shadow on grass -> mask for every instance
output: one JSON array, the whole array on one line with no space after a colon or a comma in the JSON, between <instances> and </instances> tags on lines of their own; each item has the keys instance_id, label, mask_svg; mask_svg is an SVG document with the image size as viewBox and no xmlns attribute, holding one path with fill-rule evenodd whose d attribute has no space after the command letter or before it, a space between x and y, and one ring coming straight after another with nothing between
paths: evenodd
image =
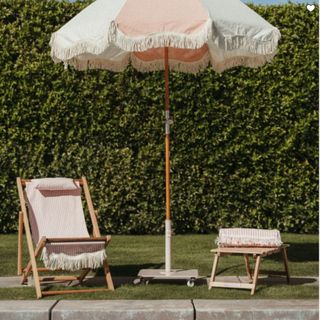
<instances>
[{"instance_id":1,"label":"shadow on grass","mask_svg":"<svg viewBox=\"0 0 320 320\"><path fill-rule=\"evenodd\" d=\"M286 284L286 277L284 276L269 276L271 275L259 279L259 284ZM296 277L290 277L290 285L307 285L316 284L317 280L316 278Z\"/></svg>"},{"instance_id":2,"label":"shadow on grass","mask_svg":"<svg viewBox=\"0 0 320 320\"><path fill-rule=\"evenodd\" d=\"M318 243L292 243L288 249L288 257L289 261L299 262L312 261L319 261L319 247Z\"/></svg>"},{"instance_id":3,"label":"shadow on grass","mask_svg":"<svg viewBox=\"0 0 320 320\"><path fill-rule=\"evenodd\" d=\"M240 268L238 267L242 268L241 267L245 268L245 264L244 263L242 264L234 264L228 267L223 268L219 268L217 272L216 271L216 276L221 275L225 272L227 271L234 270L236 271ZM209 274L208 276L210 276Z\"/></svg>"},{"instance_id":4,"label":"shadow on grass","mask_svg":"<svg viewBox=\"0 0 320 320\"><path fill-rule=\"evenodd\" d=\"M111 265L110 268L112 276L113 276L120 277L118 276L127 277L136 277L140 270L143 269L160 269L164 266L162 263L158 264L154 264L148 263L150 264L143 264L123 265ZM100 269L96 271L95 276L103 276L104 274L103 270L101 269Z\"/></svg>"},{"instance_id":5,"label":"shadow on grass","mask_svg":"<svg viewBox=\"0 0 320 320\"><path fill-rule=\"evenodd\" d=\"M290 247L288 247L287 252L289 262L302 262L315 261L319 261L319 247L317 243L290 243ZM282 256L280 252L279 254L275 254L268 257L268 259L278 261L282 261Z\"/></svg>"}]
</instances>

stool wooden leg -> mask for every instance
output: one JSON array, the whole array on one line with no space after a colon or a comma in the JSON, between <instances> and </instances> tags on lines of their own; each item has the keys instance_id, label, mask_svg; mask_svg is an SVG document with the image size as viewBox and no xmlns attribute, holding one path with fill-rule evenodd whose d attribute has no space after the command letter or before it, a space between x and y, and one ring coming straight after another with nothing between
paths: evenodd
<instances>
[{"instance_id":1,"label":"stool wooden leg","mask_svg":"<svg viewBox=\"0 0 320 320\"><path fill-rule=\"evenodd\" d=\"M259 270L260 265L261 257L260 255L257 255L255 265L253 278L253 282L251 291L251 295L253 295L255 292L256 287L258 278Z\"/></svg>"},{"instance_id":2,"label":"stool wooden leg","mask_svg":"<svg viewBox=\"0 0 320 320\"><path fill-rule=\"evenodd\" d=\"M212 287L211 284L215 279L216 272L218 264L220 254L218 253L216 253L214 257L214 260L212 270L211 276L209 284L209 289L213 288Z\"/></svg>"},{"instance_id":3,"label":"stool wooden leg","mask_svg":"<svg viewBox=\"0 0 320 320\"><path fill-rule=\"evenodd\" d=\"M289 284L290 282L290 278L288 264L288 260L287 256L286 247L285 247L283 248L282 249L282 253L284 265L287 279L287 283Z\"/></svg>"},{"instance_id":4,"label":"stool wooden leg","mask_svg":"<svg viewBox=\"0 0 320 320\"><path fill-rule=\"evenodd\" d=\"M247 254L244 254L244 258L246 267L246 271L250 282L252 282L252 274L249 261L249 258Z\"/></svg>"}]
</instances>

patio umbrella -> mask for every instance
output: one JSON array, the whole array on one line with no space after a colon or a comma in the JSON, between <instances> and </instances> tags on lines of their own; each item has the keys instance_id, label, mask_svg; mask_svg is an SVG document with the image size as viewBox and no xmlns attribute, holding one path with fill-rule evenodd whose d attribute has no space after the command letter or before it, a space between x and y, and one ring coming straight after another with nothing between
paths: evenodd
<instances>
[{"instance_id":1,"label":"patio umbrella","mask_svg":"<svg viewBox=\"0 0 320 320\"><path fill-rule=\"evenodd\" d=\"M131 63L133 67L140 71L147 71L164 70L165 78L165 157L166 179L166 196L165 245L166 249L165 268L164 272L167 277L174 277L175 271L171 269L171 225L170 202L170 126L172 122L170 118L169 91L169 70L195 73L211 65L214 70L218 72L237 66L257 67L263 65L272 59L276 53L280 32L256 13L239 0L97 0L87 7L52 35L50 43L52 59L56 62L62 62L66 65L70 65L79 70L96 69L106 69L118 72L122 71Z\"/></svg>"}]
</instances>

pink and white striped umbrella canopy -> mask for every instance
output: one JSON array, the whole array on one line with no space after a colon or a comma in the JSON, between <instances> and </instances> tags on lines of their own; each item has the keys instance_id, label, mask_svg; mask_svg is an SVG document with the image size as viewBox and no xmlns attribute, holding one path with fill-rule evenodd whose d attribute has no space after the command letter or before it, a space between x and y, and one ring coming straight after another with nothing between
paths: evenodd
<instances>
[{"instance_id":1,"label":"pink and white striped umbrella canopy","mask_svg":"<svg viewBox=\"0 0 320 320\"><path fill-rule=\"evenodd\" d=\"M273 26L239 0L97 0L82 11L56 32L52 34L50 43L52 59L56 62L63 62L80 70L91 69L108 69L114 71L123 71L130 62L137 69L141 71L164 70L164 47L169 47L169 68L172 70L196 73L211 64L215 71L219 72L232 67L241 65L251 67L258 67L271 60L276 53L280 33L278 29Z\"/></svg>"}]
</instances>

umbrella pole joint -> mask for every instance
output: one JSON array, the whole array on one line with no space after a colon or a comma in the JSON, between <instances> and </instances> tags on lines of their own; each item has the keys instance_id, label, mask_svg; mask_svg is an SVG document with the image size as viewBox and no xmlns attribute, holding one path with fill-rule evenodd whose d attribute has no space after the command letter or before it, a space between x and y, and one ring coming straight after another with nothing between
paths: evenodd
<instances>
[{"instance_id":1,"label":"umbrella pole joint","mask_svg":"<svg viewBox=\"0 0 320 320\"><path fill-rule=\"evenodd\" d=\"M173 123L173 121L174 120L170 119L170 110L166 110L165 113L165 134L168 135L170 134L170 125L174 124Z\"/></svg>"}]
</instances>

